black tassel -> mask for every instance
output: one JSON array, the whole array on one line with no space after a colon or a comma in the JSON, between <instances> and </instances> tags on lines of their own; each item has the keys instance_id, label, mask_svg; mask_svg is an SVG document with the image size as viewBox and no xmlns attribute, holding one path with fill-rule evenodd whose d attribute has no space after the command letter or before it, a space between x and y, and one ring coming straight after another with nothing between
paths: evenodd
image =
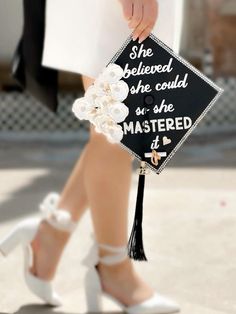
<instances>
[{"instance_id":1,"label":"black tassel","mask_svg":"<svg viewBox=\"0 0 236 314\"><path fill-rule=\"evenodd\" d=\"M143 242L142 228L143 212L143 198L144 194L145 178L145 168L142 168L142 163L146 164L144 163L146 162L141 162L140 172L139 176L138 187L136 202L135 214L134 221L132 229L128 243L128 253L129 257L135 260L143 261L147 261L147 259L144 251Z\"/></svg>"}]
</instances>

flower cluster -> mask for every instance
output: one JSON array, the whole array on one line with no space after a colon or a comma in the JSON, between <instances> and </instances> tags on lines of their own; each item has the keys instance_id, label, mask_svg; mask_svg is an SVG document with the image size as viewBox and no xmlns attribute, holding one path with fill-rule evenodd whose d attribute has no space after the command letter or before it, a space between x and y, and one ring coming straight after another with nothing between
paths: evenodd
<instances>
[{"instance_id":1,"label":"flower cluster","mask_svg":"<svg viewBox=\"0 0 236 314\"><path fill-rule=\"evenodd\" d=\"M57 206L59 200L59 196L57 193L51 192L52 193L48 194L39 207L43 218L50 221L52 220L55 221L61 225L68 225L68 224L71 220L71 215L69 212L62 209L58 209Z\"/></svg>"},{"instance_id":2,"label":"flower cluster","mask_svg":"<svg viewBox=\"0 0 236 314\"><path fill-rule=\"evenodd\" d=\"M126 98L129 92L129 88L126 82L122 81L123 73L123 69L118 65L113 63L108 65L102 72L95 81L94 84L89 87L85 93L84 97L76 99L72 106L72 111L79 120L88 120L95 125L95 130L100 133L104 134L110 142L115 143L120 142L123 137L123 132L122 128L118 123L123 122L129 113L129 109L123 102Z\"/></svg>"}]
</instances>

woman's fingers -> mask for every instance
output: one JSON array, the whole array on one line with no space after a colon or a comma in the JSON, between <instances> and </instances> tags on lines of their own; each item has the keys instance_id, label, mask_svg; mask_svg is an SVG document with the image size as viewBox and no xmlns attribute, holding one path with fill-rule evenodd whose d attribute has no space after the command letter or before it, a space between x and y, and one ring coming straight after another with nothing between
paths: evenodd
<instances>
[{"instance_id":1,"label":"woman's fingers","mask_svg":"<svg viewBox=\"0 0 236 314\"><path fill-rule=\"evenodd\" d=\"M157 18L158 10L158 5L157 0L133 0L133 15L129 23L129 27L134 30L133 31L133 38L135 41L138 37L139 38L139 42L141 42L148 37L152 30L155 24Z\"/></svg>"},{"instance_id":2,"label":"woman's fingers","mask_svg":"<svg viewBox=\"0 0 236 314\"><path fill-rule=\"evenodd\" d=\"M124 16L127 21L131 20L131 19L133 15L133 2L130 0L129 1L125 0L120 0L120 2L122 6Z\"/></svg>"},{"instance_id":3,"label":"woman's fingers","mask_svg":"<svg viewBox=\"0 0 236 314\"><path fill-rule=\"evenodd\" d=\"M135 41L138 37L139 39L139 43L140 43L147 38L150 34L156 22L158 13L158 4L156 0L151 0L147 1L143 0L143 19L142 21L135 30L134 33L134 39Z\"/></svg>"},{"instance_id":4,"label":"woman's fingers","mask_svg":"<svg viewBox=\"0 0 236 314\"><path fill-rule=\"evenodd\" d=\"M129 21L128 24L129 28L133 30L132 36L135 41L138 37L140 43L147 38L150 34L156 22L158 14L158 4L157 0L119 0L123 8L123 13L126 20Z\"/></svg>"},{"instance_id":5,"label":"woman's fingers","mask_svg":"<svg viewBox=\"0 0 236 314\"><path fill-rule=\"evenodd\" d=\"M147 7L143 6L143 17L142 21L139 24L135 29L133 32L133 40L136 40L138 37L140 42L140 36L145 30L150 29L151 32L151 30L154 25L153 21L154 17L152 19L152 12L150 12L150 8L146 6Z\"/></svg>"},{"instance_id":6,"label":"woman's fingers","mask_svg":"<svg viewBox=\"0 0 236 314\"><path fill-rule=\"evenodd\" d=\"M143 9L142 0L134 0L133 3L133 14L131 19L128 25L131 29L136 29L141 22L142 22L143 18Z\"/></svg>"},{"instance_id":7,"label":"woman's fingers","mask_svg":"<svg viewBox=\"0 0 236 314\"><path fill-rule=\"evenodd\" d=\"M139 37L139 43L142 43L150 34L152 30L154 25L153 26L149 26L145 29L143 31L138 37Z\"/></svg>"},{"instance_id":8,"label":"woman's fingers","mask_svg":"<svg viewBox=\"0 0 236 314\"><path fill-rule=\"evenodd\" d=\"M149 0L147 6L145 1L144 3L143 10L144 13L143 16L143 20L141 24L142 25L139 25L137 29L137 33L136 38L139 38L139 43L140 43L147 38L150 34L156 22L158 14L158 4L156 0L152 1Z\"/></svg>"}]
</instances>

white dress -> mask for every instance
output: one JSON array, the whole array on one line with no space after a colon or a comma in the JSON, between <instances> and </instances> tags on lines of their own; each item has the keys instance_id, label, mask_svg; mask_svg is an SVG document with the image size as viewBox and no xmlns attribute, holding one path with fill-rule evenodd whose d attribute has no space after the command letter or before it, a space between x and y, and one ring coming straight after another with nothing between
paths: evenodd
<instances>
[{"instance_id":1,"label":"white dress","mask_svg":"<svg viewBox=\"0 0 236 314\"><path fill-rule=\"evenodd\" d=\"M42 63L44 66L81 74L96 78L101 71L106 65L131 33L126 20L124 19L121 5L119 0L47 0L46 13L46 23L44 45ZM159 16L152 33L175 51L179 51L182 23L183 0L158 0L159 6Z\"/></svg>"}]
</instances>

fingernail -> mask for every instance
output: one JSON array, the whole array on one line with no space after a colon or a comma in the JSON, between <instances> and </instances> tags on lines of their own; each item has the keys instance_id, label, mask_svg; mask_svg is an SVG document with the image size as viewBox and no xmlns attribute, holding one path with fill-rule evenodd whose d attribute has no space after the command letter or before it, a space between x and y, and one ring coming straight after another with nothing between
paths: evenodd
<instances>
[{"instance_id":1,"label":"fingernail","mask_svg":"<svg viewBox=\"0 0 236 314\"><path fill-rule=\"evenodd\" d=\"M142 43L143 39L139 39L138 42L140 45Z\"/></svg>"},{"instance_id":2,"label":"fingernail","mask_svg":"<svg viewBox=\"0 0 236 314\"><path fill-rule=\"evenodd\" d=\"M137 36L134 36L133 39L134 42L137 38Z\"/></svg>"}]
</instances>

